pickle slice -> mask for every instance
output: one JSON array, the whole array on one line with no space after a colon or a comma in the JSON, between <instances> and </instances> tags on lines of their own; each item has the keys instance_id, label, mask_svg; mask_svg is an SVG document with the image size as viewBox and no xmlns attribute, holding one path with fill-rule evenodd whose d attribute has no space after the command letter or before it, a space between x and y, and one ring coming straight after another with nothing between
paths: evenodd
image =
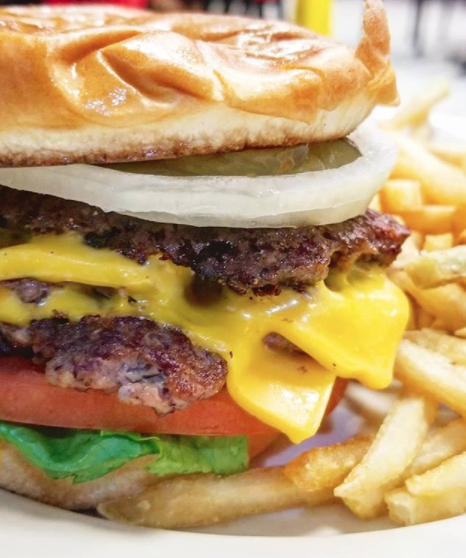
<instances>
[{"instance_id":1,"label":"pickle slice","mask_svg":"<svg viewBox=\"0 0 466 558\"><path fill-rule=\"evenodd\" d=\"M181 158L146 162L113 164L105 167L125 172L141 174L149 174L167 176L257 176L283 175L310 172L339 168L356 160L360 155L358 149L347 139L340 139L334 141L283 148L253 149L222 154L190 156Z\"/></svg>"}]
</instances>

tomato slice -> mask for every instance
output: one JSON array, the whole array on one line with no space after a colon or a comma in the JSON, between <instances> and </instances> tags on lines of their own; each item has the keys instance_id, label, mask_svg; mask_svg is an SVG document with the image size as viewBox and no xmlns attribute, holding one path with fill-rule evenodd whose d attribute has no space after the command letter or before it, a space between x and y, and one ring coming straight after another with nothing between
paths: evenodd
<instances>
[{"instance_id":1,"label":"tomato slice","mask_svg":"<svg viewBox=\"0 0 466 558\"><path fill-rule=\"evenodd\" d=\"M178 411L164 417L158 417L151 408L121 402L115 394L109 394L96 390L79 391L74 389L57 387L48 383L41 368L24 359L5 357L0 359L0 420L55 427L128 431L143 433L223 436L246 435L250 438L250 455L255 455L261 451L277 437L277 431L246 412L234 402L225 389L207 400L196 402L183 411ZM328 412L333 408L343 395L346 382L336 382L328 408Z\"/></svg>"},{"instance_id":2,"label":"tomato slice","mask_svg":"<svg viewBox=\"0 0 466 558\"><path fill-rule=\"evenodd\" d=\"M160 418L151 408L121 402L115 394L109 394L96 390L79 391L74 389L57 387L49 384L40 368L23 359L6 357L0 359L0 419L15 422L57 427L127 431L146 433L195 435L217 435L266 434L275 433L276 430L247 413L233 401L225 389L207 400L196 402L184 410Z\"/></svg>"}]
</instances>

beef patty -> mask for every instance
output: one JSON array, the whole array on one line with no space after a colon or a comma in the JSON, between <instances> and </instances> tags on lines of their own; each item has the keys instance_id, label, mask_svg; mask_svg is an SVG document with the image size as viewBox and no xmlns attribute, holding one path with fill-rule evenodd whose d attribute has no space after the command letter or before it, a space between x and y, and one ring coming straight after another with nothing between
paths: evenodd
<instances>
[{"instance_id":1,"label":"beef patty","mask_svg":"<svg viewBox=\"0 0 466 558\"><path fill-rule=\"evenodd\" d=\"M45 365L45 373L49 382L57 386L81 389L99 389L110 393L117 392L121 401L153 407L160 416L185 408L195 401L211 397L221 389L225 382L227 367L225 360L220 356L195 346L183 333L172 327L158 325L149 319L129 316L108 318L97 316L88 316L75 323L64 319L47 319L31 322L29 326L23 328L0 323L0 356L19 354L32 357L35 362Z\"/></svg>"},{"instance_id":2,"label":"beef patty","mask_svg":"<svg viewBox=\"0 0 466 558\"><path fill-rule=\"evenodd\" d=\"M36 194L0 187L0 228L38 234L75 231L83 235L86 243L91 247L112 249L143 264L149 256L158 254L178 265L191 268L201 280L216 281L240 294L252 291L257 295L276 294L285 286L301 290L326 278L331 267L346 271L356 262L387 266L395 259L409 233L407 229L390 217L369 209L365 214L338 224L295 228L269 229L237 229L213 227L200 228L196 227L155 223L115 213L106 213L100 209L83 203L65 200L47 195Z\"/></svg>"},{"instance_id":3,"label":"beef patty","mask_svg":"<svg viewBox=\"0 0 466 558\"><path fill-rule=\"evenodd\" d=\"M22 278L18 279L1 281L0 286L14 291L21 301L25 303L33 303L38 304L44 300L48 295L51 287L48 283L31 278Z\"/></svg>"},{"instance_id":4,"label":"beef patty","mask_svg":"<svg viewBox=\"0 0 466 558\"><path fill-rule=\"evenodd\" d=\"M202 228L155 223L115 213L107 213L95 207L50 196L18 191L0 186L0 247L25 242L30 234L78 232L89 246L97 249L108 248L144 264L149 256L155 255L194 270L193 288L200 285L200 292L216 290L225 285L239 294L252 293L257 295L276 294L285 286L300 290L326 278L331 268L347 270L356 262L386 266L394 260L408 234L407 229L391 218L369 210L364 215L333 225L275 229ZM157 324L149 319L129 316L115 317L88 316L75 323L58 314L54 319L35 320L24 328L0 323L0 355L23 354L44 365L47 379L54 385L79 389L98 389L117 393L123 401L152 407L160 415L185 408L194 401L211 397L224 386L228 365L220 356L193 345L185 334L174 328ZM30 278L19 278L1 282L2 286L13 290L24 303L41 304L55 286ZM283 350L283 339L275 349ZM100 288L98 295L107 296Z\"/></svg>"}]
</instances>

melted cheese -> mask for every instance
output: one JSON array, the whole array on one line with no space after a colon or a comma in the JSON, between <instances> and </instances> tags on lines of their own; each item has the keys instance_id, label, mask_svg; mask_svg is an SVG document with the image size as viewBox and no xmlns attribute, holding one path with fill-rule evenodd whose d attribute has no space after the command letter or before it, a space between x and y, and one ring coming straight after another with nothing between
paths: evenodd
<instances>
[{"instance_id":1,"label":"melted cheese","mask_svg":"<svg viewBox=\"0 0 466 558\"><path fill-rule=\"evenodd\" d=\"M51 235L38 236L34 238L26 245L18 245L2 249L0 261L0 276L3 280L25 277L31 277L48 282L60 282L69 281L96 286L143 288L151 285L145 269L133 261L107 250L103 258L100 250L91 249L80 241L79 236L73 234L61 236Z\"/></svg>"},{"instance_id":2,"label":"melted cheese","mask_svg":"<svg viewBox=\"0 0 466 558\"><path fill-rule=\"evenodd\" d=\"M48 235L36 238L30 243L4 249L0 267L0 280L27 277L60 283L40 305L22 303L14 292L0 287L0 321L25 326L30 320L51 317L57 311L66 313L73 321L87 314L114 315L137 315L182 328L194 343L222 355L228 363L227 385L230 393L240 406L263 421L286 433L293 442L299 442L315 433L321 422L336 376L356 379L370 387L378 389L386 387L391 381L394 355L408 317L408 304L403 294L378 270L355 270L347 276L336 276L326 283L322 282L302 293L285 288L280 295L262 297L240 296L226 289L213 302L202 304L192 294L192 271L154 257L144 267L109 250L98 250L85 246L77 235ZM264 345L263 339L272 332L279 334L300 348L306 355L272 351ZM75 283L120 288L111 298L97 298Z\"/></svg>"}]
</instances>

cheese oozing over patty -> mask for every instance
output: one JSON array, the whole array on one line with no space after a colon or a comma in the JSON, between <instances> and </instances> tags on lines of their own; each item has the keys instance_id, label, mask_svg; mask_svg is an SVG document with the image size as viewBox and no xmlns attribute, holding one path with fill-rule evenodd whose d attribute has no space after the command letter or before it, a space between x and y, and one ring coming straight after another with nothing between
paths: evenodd
<instances>
[{"instance_id":1,"label":"cheese oozing over patty","mask_svg":"<svg viewBox=\"0 0 466 558\"><path fill-rule=\"evenodd\" d=\"M79 235L71 233L62 235L46 235L34 237L27 243L1 249L0 280L30 277L58 284L41 304L24 304L12 290L0 286L0 321L20 326L27 325L31 320L50 318L60 311L74 321L92 313L104 316L127 315L140 316L181 328L195 344L220 354L228 363L227 387L233 399L248 412L283 432L296 444L313 435L320 426L336 377L353 378L374 389L383 389L390 383L395 352L408 318L408 303L402 292L378 268L355 268L346 275L336 274L303 292L285 289L277 296L240 296L225 288L211 300L203 302L193 294L193 271L152 256L143 266L112 251L87 247ZM304 354L282 351L273 351L263 343L270 333L278 334L302 350ZM115 288L109 297L96 297L81 285Z\"/></svg>"}]
</instances>

